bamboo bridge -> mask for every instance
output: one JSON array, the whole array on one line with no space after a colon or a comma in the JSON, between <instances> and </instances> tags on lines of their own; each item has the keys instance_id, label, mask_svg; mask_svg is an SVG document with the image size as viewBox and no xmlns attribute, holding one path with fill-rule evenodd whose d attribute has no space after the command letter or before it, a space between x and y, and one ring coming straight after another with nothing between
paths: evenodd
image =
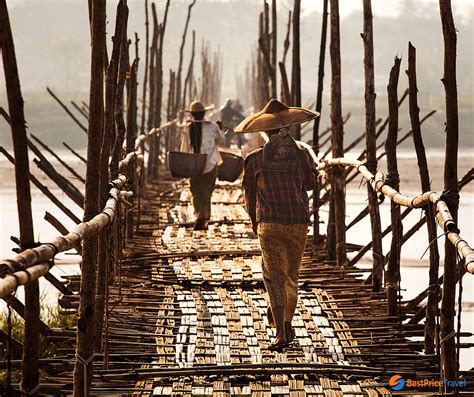
<instances>
[{"instance_id":1,"label":"bamboo bridge","mask_svg":"<svg viewBox=\"0 0 474 397\"><path fill-rule=\"evenodd\" d=\"M90 100L72 111L50 88L48 92L87 135L87 159L63 143L87 168L84 176L35 135L26 133L24 108L6 0L0 0L0 42L7 85L8 112L0 107L0 113L12 130L14 155L2 147L0 151L15 167L20 233L16 257L0 260L0 296L8 305L7 329L0 332L0 342L4 348L0 394L7 396L272 396L311 396L474 395L474 369L459 371L459 351L473 347L461 338L473 336L471 332L461 332L462 287L456 304L456 285L474 272L474 252L457 227L458 192L474 178L472 167L460 180L457 176L456 35L449 1L440 1L445 47L446 137L444 194L432 193L420 125L435 112L428 112L420 121L417 100L415 48L409 43L408 75L409 88L399 100L397 90L400 61L396 56L388 84L389 113L384 121L375 119L375 96L373 80L373 44L370 0L364 0L364 62L366 78L366 131L347 146L343 146L343 127L350 115L343 118L341 102L338 1L331 1L331 126L319 133L319 122L293 131L298 141L313 127L312 144L319 172L311 198L312 224L301 268L299 299L293 324L297 338L281 353L268 350L275 333L267 318L268 297L263 286L260 248L244 207L241 183L219 181L212 197L213 205L208 231L195 231L188 182L171 177L166 166L166 152L177 149L183 122L182 106L197 96L204 102L218 101L221 89L222 53L212 53L208 44L202 48L201 77L194 76L195 31L188 71L183 84L183 51L194 0L190 3L182 40L178 70L170 72L166 110L163 99L163 44L170 0L166 2L163 20L159 24L154 2L152 39L149 43L148 4L146 0L146 57L143 84L141 126L138 121L139 37L135 35L135 57L130 63L127 30L128 6L124 0L118 2L110 62L106 50L105 1L89 1L92 45ZM277 97L276 2L272 1L272 13L266 0L260 17L258 48L246 89L258 109L268 98ZM400 249L426 222L428 230L430 254L430 281L414 299L403 299L400 283ZM295 0L280 68L282 101L301 107L299 22L300 0ZM44 218L62 234L48 242L35 242L31 208L30 181L76 225L68 230L52 213ZM413 136L420 172L423 193L411 198L400 193L396 146ZM60 313L74 316L74 326L52 328L41 320L38 281L42 276L60 292ZM367 184L368 206L346 225L345 185L356 178ZM35 156L34 162L84 213L82 221L29 170L28 148ZM57 254L73 250L81 255L81 274L57 278L50 272ZM373 239L365 247L345 241L346 230L370 214ZM316 109L320 112L328 7L325 0ZM409 100L411 130L398 139L398 108L407 96ZM284 67L291 21L293 25L293 68L291 88ZM381 231L378 201L385 197L391 201L391 225ZM436 221L445 237L444 274L439 278ZM415 209L423 209L423 217L409 230L402 234L402 220ZM24 339L20 341L12 336L11 311L23 318ZM330 206L326 235L320 231L319 209L328 202ZM392 234L391 252L383 254L381 238ZM387 176L377 171L377 160L387 157ZM356 160L348 160L365 137L366 147ZM371 250L372 267L361 266L360 259ZM24 304L13 295L19 287L25 290ZM388 126L385 144L376 141ZM61 165L59 170L49 159L52 155ZM45 342L51 349L39 352Z\"/></svg>"}]
</instances>

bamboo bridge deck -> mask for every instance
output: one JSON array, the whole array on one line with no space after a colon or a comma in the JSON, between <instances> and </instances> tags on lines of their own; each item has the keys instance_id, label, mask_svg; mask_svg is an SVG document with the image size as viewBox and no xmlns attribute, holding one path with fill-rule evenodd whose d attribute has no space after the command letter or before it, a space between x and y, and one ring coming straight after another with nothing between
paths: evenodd
<instances>
[{"instance_id":1,"label":"bamboo bridge deck","mask_svg":"<svg viewBox=\"0 0 474 397\"><path fill-rule=\"evenodd\" d=\"M271 396L363 396L392 395L387 383L391 375L439 379L437 356L421 354L423 342L408 338L423 335L423 325L399 325L398 319L386 317L385 293L373 294L370 287L363 284L364 269L353 267L342 271L326 258L322 247L308 243L301 272L300 298L293 324L296 331L296 340L282 353L269 351L268 346L274 334L266 318L268 299L263 287L258 244L243 206L242 190L238 184L220 184L214 191L211 223L208 231L194 231L191 226L193 218L188 189L181 181L163 180L148 185L142 201L139 221L133 240L128 242L120 268L120 282L109 289L105 355L95 364L92 394L147 396ZM49 366L63 367L69 375L63 378L53 377L41 383L55 389L69 389L71 380L75 332L63 330L50 336L63 343L57 358L49 360ZM78 295L60 298L61 305L69 312L78 308ZM68 285L76 291L79 287L79 276L70 276Z\"/></svg>"}]
</instances>

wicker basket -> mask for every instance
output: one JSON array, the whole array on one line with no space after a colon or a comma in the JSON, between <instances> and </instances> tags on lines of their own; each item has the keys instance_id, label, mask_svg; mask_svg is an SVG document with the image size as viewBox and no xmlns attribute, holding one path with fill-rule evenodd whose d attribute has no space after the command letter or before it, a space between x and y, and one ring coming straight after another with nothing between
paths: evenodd
<instances>
[{"instance_id":1,"label":"wicker basket","mask_svg":"<svg viewBox=\"0 0 474 397\"><path fill-rule=\"evenodd\" d=\"M182 178L187 178L197 176L202 174L206 164L207 156L206 154L196 153L188 153L173 151L167 152L167 161L170 172L173 177Z\"/></svg>"},{"instance_id":2,"label":"wicker basket","mask_svg":"<svg viewBox=\"0 0 474 397\"><path fill-rule=\"evenodd\" d=\"M223 151L220 152L223 162L218 168L218 176L219 180L233 182L239 177L243 170L244 161L242 157L235 154Z\"/></svg>"}]
</instances>

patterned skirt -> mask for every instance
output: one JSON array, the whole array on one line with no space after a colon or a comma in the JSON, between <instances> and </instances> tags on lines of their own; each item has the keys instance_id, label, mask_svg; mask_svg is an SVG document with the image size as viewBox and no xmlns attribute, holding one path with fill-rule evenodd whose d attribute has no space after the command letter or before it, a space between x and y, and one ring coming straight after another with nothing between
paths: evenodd
<instances>
[{"instance_id":1,"label":"patterned skirt","mask_svg":"<svg viewBox=\"0 0 474 397\"><path fill-rule=\"evenodd\" d=\"M269 296L271 307L285 307L285 321L291 321L293 317L297 302L298 296L298 286L299 272L306 243L308 226L305 224L288 224L258 223L257 232L262 250L262 270L265 286Z\"/></svg>"}]
</instances>

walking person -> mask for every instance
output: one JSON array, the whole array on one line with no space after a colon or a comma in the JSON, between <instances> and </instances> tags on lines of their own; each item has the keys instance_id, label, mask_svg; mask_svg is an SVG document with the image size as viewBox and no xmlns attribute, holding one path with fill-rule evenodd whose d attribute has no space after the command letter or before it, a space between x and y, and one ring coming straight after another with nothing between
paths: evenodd
<instances>
[{"instance_id":1,"label":"walking person","mask_svg":"<svg viewBox=\"0 0 474 397\"><path fill-rule=\"evenodd\" d=\"M300 146L291 136L288 130L290 126L306 122L318 117L318 113L301 108L288 107L273 98L262 111L248 117L234 130L241 133L265 131L269 137L268 143L249 154L244 163L243 185L247 210L251 218L254 232L258 235L262 251L262 268L265 287L269 295L270 305L268 315L270 324L276 327L276 338L268 349L280 351L294 339L294 333L291 324L297 304L299 271L306 243L308 226L310 221L308 191L314 188L316 172L315 165L308 151Z\"/></svg>"},{"instance_id":2,"label":"walking person","mask_svg":"<svg viewBox=\"0 0 474 397\"><path fill-rule=\"evenodd\" d=\"M213 106L204 106L202 102L198 101L194 101L186 111L190 113L193 119L188 122L184 131L182 138L180 151L188 153L202 153L207 155L206 163L202 174L190 178L191 202L194 208L196 219L194 227L195 230L207 230L206 221L210 220L211 210L211 197L216 183L218 165L222 162L217 146L217 141L224 138L224 133L218 124L204 119L205 112L213 108Z\"/></svg>"},{"instance_id":3,"label":"walking person","mask_svg":"<svg viewBox=\"0 0 474 397\"><path fill-rule=\"evenodd\" d=\"M231 99L227 98L224 105L220 110L220 117L224 125L228 127L233 128L245 118L242 114L233 108L233 103ZM232 141L235 137L239 148L241 148L243 144L243 140L241 135L237 135L230 129L225 136L226 147L230 147Z\"/></svg>"}]
</instances>

